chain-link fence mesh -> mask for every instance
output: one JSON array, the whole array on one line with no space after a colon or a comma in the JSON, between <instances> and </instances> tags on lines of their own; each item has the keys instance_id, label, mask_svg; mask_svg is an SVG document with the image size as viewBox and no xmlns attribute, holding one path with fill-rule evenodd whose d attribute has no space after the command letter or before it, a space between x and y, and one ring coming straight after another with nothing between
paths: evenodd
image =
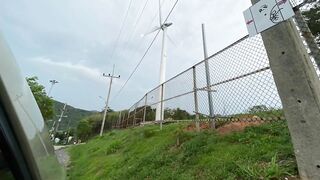
<instances>
[{"instance_id":1,"label":"chain-link fence mesh","mask_svg":"<svg viewBox=\"0 0 320 180\"><path fill-rule=\"evenodd\" d=\"M210 120L219 121L224 120L228 121L241 120L272 120L283 119L282 107L269 65L267 54L260 35L250 38L246 36L238 41L208 58L207 62L209 72L206 72L206 65L205 60L199 63L165 82L163 85L163 98L161 98L161 90L162 86L159 86L149 92L129 109L127 117L120 124L121 127L125 127L154 122L156 115L156 109L161 107L162 104L163 121L175 121L196 120L196 116L200 120ZM212 100L212 104L209 103L208 91L211 91ZM208 89L207 78L207 73L211 81L209 84L210 89ZM210 104L214 112L213 117L210 116Z\"/></svg>"},{"instance_id":2,"label":"chain-link fence mesh","mask_svg":"<svg viewBox=\"0 0 320 180\"><path fill-rule=\"evenodd\" d=\"M320 63L320 51L318 46L315 40L315 38L311 32L300 10L298 9L295 10L294 22L296 23L298 31L299 31L302 39L307 49L310 56L310 58L314 66L318 76L320 77L320 69L319 71Z\"/></svg>"},{"instance_id":3,"label":"chain-link fence mesh","mask_svg":"<svg viewBox=\"0 0 320 180\"><path fill-rule=\"evenodd\" d=\"M284 116L281 103L269 64L269 60L261 36L259 35L252 37L245 36L234 43L174 77L149 92L139 101L130 108L127 114L120 123L119 127L125 127L156 122L179 121L202 121L206 120L219 122L220 121L245 121L260 120L264 121L279 120L283 120ZM305 40L306 47L309 51L318 73L320 72L317 64L320 65L319 60L319 50L309 29L300 12L296 9L295 21L303 39ZM163 118L159 121L155 121L157 110ZM292 0L291 2L295 7L303 1ZM212 103L208 100L212 98Z\"/></svg>"}]
</instances>

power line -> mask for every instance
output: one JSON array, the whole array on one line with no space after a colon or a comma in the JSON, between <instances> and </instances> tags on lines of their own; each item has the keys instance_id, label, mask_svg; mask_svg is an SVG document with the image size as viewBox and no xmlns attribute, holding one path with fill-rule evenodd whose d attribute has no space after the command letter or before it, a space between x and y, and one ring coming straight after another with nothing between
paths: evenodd
<instances>
[{"instance_id":1,"label":"power line","mask_svg":"<svg viewBox=\"0 0 320 180\"><path fill-rule=\"evenodd\" d=\"M116 95L111 98L111 101L117 97L121 92L132 76L137 69L138 67L141 63L143 59L146 55L153 44L155 40L159 33L158 31L156 35L154 38L151 43L148 47L146 51L143 55L141 59L137 65L134 70L130 75L129 77L125 83L121 88L116 94ZM158 12L156 12L151 21L150 20L150 24L147 27L151 26L154 21L156 18L158 14ZM143 40L142 38L139 42L138 40L138 46L136 47L140 47L142 43L142 39ZM166 0L163 0L162 2L162 6L164 4ZM146 5L148 1L148 0L147 1L145 4L145 7Z\"/></svg>"},{"instance_id":2,"label":"power line","mask_svg":"<svg viewBox=\"0 0 320 180\"><path fill-rule=\"evenodd\" d=\"M117 93L112 99L116 98L121 92L127 84L129 80L130 80L133 75L137 70L143 60L149 51L155 41L161 30L160 28L151 42L147 49L138 63L128 78L120 89ZM172 13L178 2L178 0L176 0L175 4L174 4L166 18L164 22L165 24L166 22L167 21L169 17Z\"/></svg>"},{"instance_id":3,"label":"power line","mask_svg":"<svg viewBox=\"0 0 320 180\"><path fill-rule=\"evenodd\" d=\"M116 42L113 48L111 55L111 60L113 57L117 47L122 33L124 28L125 23L127 19L129 12L130 9L132 4L132 0L130 0L129 5L127 9L125 14L125 18L123 19L119 33L117 37Z\"/></svg>"},{"instance_id":4,"label":"power line","mask_svg":"<svg viewBox=\"0 0 320 180\"><path fill-rule=\"evenodd\" d=\"M178 2L178 0L176 0L175 4L174 4L166 18L163 24L165 24L167 21L169 17L173 11L176 6Z\"/></svg>"},{"instance_id":5,"label":"power line","mask_svg":"<svg viewBox=\"0 0 320 180\"><path fill-rule=\"evenodd\" d=\"M143 13L149 0L147 0L144 5L144 6L137 19L134 26L134 29L130 35L124 46L124 50L125 49L128 47L129 43L132 39L133 38L138 26L138 24L140 21ZM159 13L160 12L156 12L151 21L150 22L146 27L150 27L156 18ZM142 38L137 42L138 46L136 46L136 49L139 49L142 43L143 38ZM163 0L161 6L165 3L165 0ZM126 54L125 57L127 54L126 52Z\"/></svg>"},{"instance_id":6,"label":"power line","mask_svg":"<svg viewBox=\"0 0 320 180\"><path fill-rule=\"evenodd\" d=\"M133 70L128 78L117 93L112 99L116 98L119 95L126 85L136 71L147 54L155 41L160 32L160 30L158 30L158 31L153 39L147 49L138 63L135 67L134 70Z\"/></svg>"},{"instance_id":7,"label":"power line","mask_svg":"<svg viewBox=\"0 0 320 180\"><path fill-rule=\"evenodd\" d=\"M145 38L141 38L141 40L140 38L136 44L138 45L134 47L136 48L134 49L139 50L141 46L144 39ZM150 27L155 20L157 16L159 13L160 12L156 12L152 19L148 25L145 27ZM126 44L124 49L126 49L127 45L128 47L129 40ZM163 0L162 2L162 6L164 4L165 0ZM125 55L125 58L128 54L127 52ZM134 54L137 54L137 50L136 53Z\"/></svg>"},{"instance_id":8,"label":"power line","mask_svg":"<svg viewBox=\"0 0 320 180\"><path fill-rule=\"evenodd\" d=\"M143 7L138 16L137 20L135 21L133 31L130 32L132 32L129 36L128 41L127 39L127 44L132 38L134 33L136 32L137 26L141 19L142 15L144 12L149 0L146 0L146 1Z\"/></svg>"}]
</instances>

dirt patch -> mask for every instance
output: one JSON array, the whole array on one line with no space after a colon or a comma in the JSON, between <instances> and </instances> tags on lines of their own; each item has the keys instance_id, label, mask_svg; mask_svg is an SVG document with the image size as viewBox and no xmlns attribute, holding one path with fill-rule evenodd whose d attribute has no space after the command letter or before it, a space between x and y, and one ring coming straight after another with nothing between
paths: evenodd
<instances>
[{"instance_id":1,"label":"dirt patch","mask_svg":"<svg viewBox=\"0 0 320 180\"><path fill-rule=\"evenodd\" d=\"M244 122L238 121L240 122L232 122L224 124L225 123L218 125L220 124L216 124L217 128L216 130L220 135L224 135L228 134L232 132L237 132L242 131L247 127L252 126L256 126L261 124L265 122L259 121L242 121ZM206 130L211 129L211 124L208 122L201 122L200 125L200 130ZM186 131L196 131L196 127L195 123L191 123L183 130Z\"/></svg>"},{"instance_id":2,"label":"dirt patch","mask_svg":"<svg viewBox=\"0 0 320 180\"><path fill-rule=\"evenodd\" d=\"M255 126L259 125L263 123L262 121L255 121L251 122L232 122L227 124L223 126L218 128L217 131L220 135L224 135L228 134L232 132L237 132L242 131L247 127L251 126Z\"/></svg>"},{"instance_id":3,"label":"dirt patch","mask_svg":"<svg viewBox=\"0 0 320 180\"><path fill-rule=\"evenodd\" d=\"M196 131L196 127L195 123L192 123L190 124L183 130L188 131ZM206 122L201 122L200 125L200 130L210 129L210 124Z\"/></svg>"}]
</instances>

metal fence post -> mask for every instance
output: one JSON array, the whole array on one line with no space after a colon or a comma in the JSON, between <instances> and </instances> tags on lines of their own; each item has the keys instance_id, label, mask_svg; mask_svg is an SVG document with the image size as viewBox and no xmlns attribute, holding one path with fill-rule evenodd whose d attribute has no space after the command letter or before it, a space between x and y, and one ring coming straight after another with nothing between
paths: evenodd
<instances>
[{"instance_id":1,"label":"metal fence post","mask_svg":"<svg viewBox=\"0 0 320 180\"><path fill-rule=\"evenodd\" d=\"M197 67L193 66L193 84L194 96L194 100L195 114L196 128L197 132L200 132L199 117L198 101L197 90L196 75L196 68Z\"/></svg>"},{"instance_id":2,"label":"metal fence post","mask_svg":"<svg viewBox=\"0 0 320 180\"><path fill-rule=\"evenodd\" d=\"M137 125L136 124L136 116L137 104L135 106L133 120L133 126Z\"/></svg>"},{"instance_id":3,"label":"metal fence post","mask_svg":"<svg viewBox=\"0 0 320 180\"><path fill-rule=\"evenodd\" d=\"M129 108L128 113L127 123L126 127L128 127L129 123L130 115L130 110Z\"/></svg>"},{"instance_id":4,"label":"metal fence post","mask_svg":"<svg viewBox=\"0 0 320 180\"><path fill-rule=\"evenodd\" d=\"M145 96L145 104L144 109L143 122L143 126L145 123L146 116L147 104L147 93Z\"/></svg>"},{"instance_id":5,"label":"metal fence post","mask_svg":"<svg viewBox=\"0 0 320 180\"><path fill-rule=\"evenodd\" d=\"M205 63L206 81L207 89L206 89L208 93L208 100L209 108L210 118L212 121L211 127L214 128L215 128L214 114L213 103L212 97L211 86L210 72L208 58L206 42L205 27L204 23L203 25L202 23L202 28L203 46L204 53Z\"/></svg>"},{"instance_id":6,"label":"metal fence post","mask_svg":"<svg viewBox=\"0 0 320 180\"><path fill-rule=\"evenodd\" d=\"M163 104L164 106L163 101L163 96L164 84L161 84L161 98L159 99L161 99L160 103L161 109L160 118L161 116L160 125L160 130L162 130L162 123L164 119L164 112L163 107L164 109Z\"/></svg>"},{"instance_id":7,"label":"metal fence post","mask_svg":"<svg viewBox=\"0 0 320 180\"><path fill-rule=\"evenodd\" d=\"M118 118L117 125L116 124L117 128L120 128L121 116L122 111L120 111L119 116L119 120Z\"/></svg>"},{"instance_id":8,"label":"metal fence post","mask_svg":"<svg viewBox=\"0 0 320 180\"><path fill-rule=\"evenodd\" d=\"M121 123L121 127L124 128L125 124L124 125L125 121L125 112L126 114L125 110L124 113Z\"/></svg>"}]
</instances>

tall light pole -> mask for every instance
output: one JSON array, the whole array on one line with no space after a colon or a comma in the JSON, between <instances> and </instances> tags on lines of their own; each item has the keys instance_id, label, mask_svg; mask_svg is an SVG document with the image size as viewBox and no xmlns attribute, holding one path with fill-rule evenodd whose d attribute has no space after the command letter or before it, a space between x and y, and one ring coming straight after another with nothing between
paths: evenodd
<instances>
[{"instance_id":1,"label":"tall light pole","mask_svg":"<svg viewBox=\"0 0 320 180\"><path fill-rule=\"evenodd\" d=\"M160 0L159 1L159 28L155 30L161 29L163 31L162 46L161 54L160 71L160 85L164 83L165 81L166 66L167 56L167 48L166 44L167 36L167 28L173 24L171 23L162 22L162 18L161 5ZM162 88L160 88L159 93L159 102L156 109L156 115L155 119L156 121L160 121L164 120L164 103L163 105L164 89Z\"/></svg>"},{"instance_id":2,"label":"tall light pole","mask_svg":"<svg viewBox=\"0 0 320 180\"><path fill-rule=\"evenodd\" d=\"M159 103L157 104L156 111L155 121L160 121L160 124L162 124L162 120L164 120L164 104L163 100L164 94L164 88L162 84L165 82L166 69L167 55L167 48L166 44L167 40L167 28L171 26L172 24L173 23L168 23L166 22L167 18L165 21L162 21L162 15L161 4L161 0L159 0L159 27L155 27L152 31L144 35L150 34L159 30L160 30L163 32L162 43L161 58L160 65L160 75L159 79L160 83L159 95L158 99Z\"/></svg>"},{"instance_id":3,"label":"tall light pole","mask_svg":"<svg viewBox=\"0 0 320 180\"><path fill-rule=\"evenodd\" d=\"M114 78L120 78L120 75L116 76L114 76L114 73L115 65L113 65L113 70L111 76L109 73L108 75L104 73L103 74L104 77L110 78L110 81L108 93L106 98L105 107L102 123L100 132L100 136L102 136L104 128L106 117L108 109L108 105L111 92L112 84Z\"/></svg>"},{"instance_id":4,"label":"tall light pole","mask_svg":"<svg viewBox=\"0 0 320 180\"><path fill-rule=\"evenodd\" d=\"M60 83L56 80L51 80L49 81L51 84L50 88L48 92L48 97L50 97L51 92L54 85L58 83Z\"/></svg>"}]
</instances>

